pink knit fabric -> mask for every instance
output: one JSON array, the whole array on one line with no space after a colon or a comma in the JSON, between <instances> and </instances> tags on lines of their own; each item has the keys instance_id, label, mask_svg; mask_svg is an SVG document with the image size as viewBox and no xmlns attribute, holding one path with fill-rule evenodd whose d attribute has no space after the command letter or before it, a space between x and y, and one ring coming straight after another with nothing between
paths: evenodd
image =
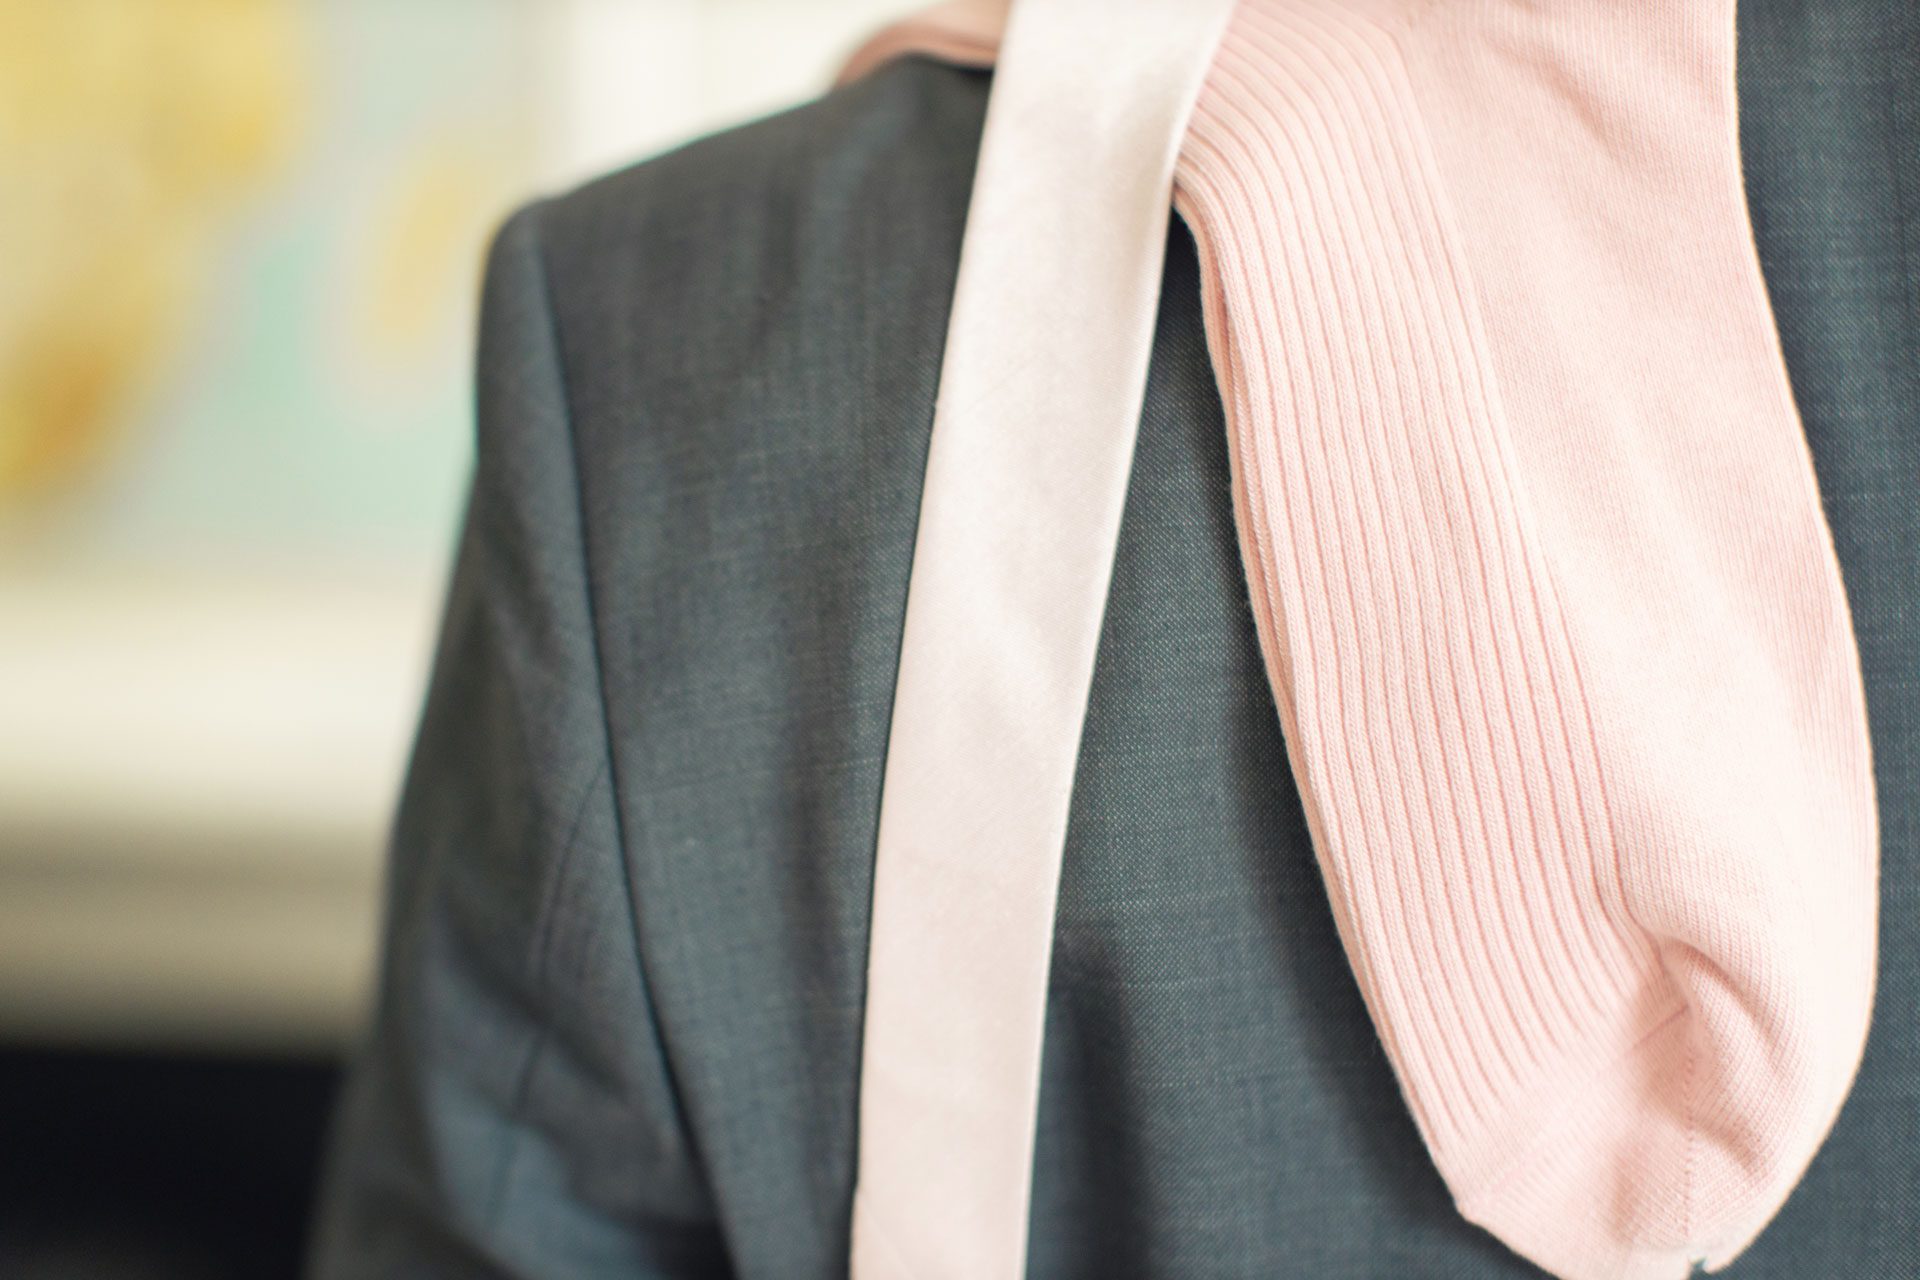
<instances>
[{"instance_id":1,"label":"pink knit fabric","mask_svg":"<svg viewBox=\"0 0 1920 1280\"><path fill-rule=\"evenodd\" d=\"M1207 333L1228 421L1238 532L1263 653L1319 861L1348 957L1422 1136L1464 1214L1549 1271L1565 1277L1672 1277L1734 1258L1772 1218L1826 1134L1853 1079L1870 1017L1876 948L1877 832L1864 704L1850 620L1748 226L1738 161L1732 0L1457 0L1241 0L1204 88L1177 165L1175 203L1200 245ZM850 75L907 48L987 62L1002 5L944 5L857 54Z\"/></svg>"}]
</instances>

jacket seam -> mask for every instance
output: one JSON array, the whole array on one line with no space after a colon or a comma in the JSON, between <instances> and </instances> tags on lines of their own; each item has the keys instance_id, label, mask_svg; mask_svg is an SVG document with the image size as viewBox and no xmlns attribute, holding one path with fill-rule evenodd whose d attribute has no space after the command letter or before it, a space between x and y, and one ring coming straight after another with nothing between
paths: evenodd
<instances>
[{"instance_id":1,"label":"jacket seam","mask_svg":"<svg viewBox=\"0 0 1920 1280\"><path fill-rule=\"evenodd\" d=\"M568 467L575 505L575 541L579 551L588 649L593 664L594 696L600 710L603 757L621 885L626 905L624 916L642 994L647 1029L660 1064L678 1138L708 1198L712 1195L659 1019L639 928L637 895L627 832L629 827L615 756L612 716L606 693L598 604L595 594L583 472L580 466L577 423L561 325L554 302L549 256L539 216L551 200L536 200L526 208L532 262L540 293L540 303L559 386Z\"/></svg>"}]
</instances>

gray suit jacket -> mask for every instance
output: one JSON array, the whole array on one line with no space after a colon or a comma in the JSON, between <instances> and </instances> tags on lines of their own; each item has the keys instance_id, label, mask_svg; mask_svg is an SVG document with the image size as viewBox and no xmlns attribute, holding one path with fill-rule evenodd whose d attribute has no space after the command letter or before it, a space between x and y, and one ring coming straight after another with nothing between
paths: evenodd
<instances>
[{"instance_id":1,"label":"gray suit jacket","mask_svg":"<svg viewBox=\"0 0 1920 1280\"><path fill-rule=\"evenodd\" d=\"M846 1272L867 916L883 753L939 359L987 86L984 75L908 60L792 113L708 139L514 216L491 253L479 356L478 461L435 673L395 833L378 1015L345 1097L316 1234L314 1276L719 1277L795 1280ZM1456 1215L1409 1119L1339 947L1261 668L1234 541L1221 411L1204 346L1193 247L1174 226L1150 383L1072 805L1046 1027L1030 1265L1035 1277L1514 1277L1538 1274ZM1920 1276L1920 279L1920 19L1906 0L1742 4L1744 144L1757 237L1850 593L1866 670L1884 828L1883 964L1877 1018L1857 1086L1830 1140L1781 1217L1731 1273L1737 1280Z\"/></svg>"}]
</instances>

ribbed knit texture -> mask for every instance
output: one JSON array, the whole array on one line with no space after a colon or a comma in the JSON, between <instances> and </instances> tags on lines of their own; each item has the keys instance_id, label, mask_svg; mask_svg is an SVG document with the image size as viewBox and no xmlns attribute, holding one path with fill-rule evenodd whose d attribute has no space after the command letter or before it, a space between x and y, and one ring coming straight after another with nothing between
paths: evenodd
<instances>
[{"instance_id":1,"label":"ribbed knit texture","mask_svg":"<svg viewBox=\"0 0 1920 1280\"><path fill-rule=\"evenodd\" d=\"M1176 204L1200 244L1209 341L1229 424L1236 511L1253 615L1325 881L1352 967L1416 1121L1462 1212L1550 1271L1565 1277L1673 1277L1731 1260L1771 1219L1829 1129L1858 1064L1873 996L1877 836L1864 703L1847 607L1752 246L1737 157L1732 0L1530 3L1520 0L1242 0L1201 95L1177 168ZM923 19L909 43L957 58L985 58L981 6L948 43Z\"/></svg>"}]
</instances>

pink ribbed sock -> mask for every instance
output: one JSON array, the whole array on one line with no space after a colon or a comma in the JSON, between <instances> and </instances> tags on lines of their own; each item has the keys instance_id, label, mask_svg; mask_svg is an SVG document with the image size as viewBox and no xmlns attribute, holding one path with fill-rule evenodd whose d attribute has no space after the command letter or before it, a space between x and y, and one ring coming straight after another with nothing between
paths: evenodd
<instances>
[{"instance_id":1,"label":"pink ribbed sock","mask_svg":"<svg viewBox=\"0 0 1920 1280\"><path fill-rule=\"evenodd\" d=\"M1874 979L1876 832L1864 708L1846 605L1751 243L1737 154L1731 2L1339 4L1255 0L1241 5L1197 109L1180 172L1179 202L1203 246L1210 339L1231 426L1243 552L1272 683L1347 952L1421 1130L1463 1213L1564 1276L1675 1276L1743 1249L1782 1202L1834 1119L1862 1050Z\"/></svg>"},{"instance_id":2,"label":"pink ribbed sock","mask_svg":"<svg viewBox=\"0 0 1920 1280\"><path fill-rule=\"evenodd\" d=\"M1176 203L1201 247L1208 333L1231 436L1237 521L1260 639L1318 856L1348 956L1422 1135L1464 1215L1563 1277L1674 1277L1731 1260L1771 1219L1831 1126L1861 1055L1873 996L1878 842L1864 704L1847 607L1752 243L1738 162L1732 0L1371 0L1242 0L1203 91L1177 168ZM944 47L937 21L909 41L966 59L989 56L977 5Z\"/></svg>"}]
</instances>

